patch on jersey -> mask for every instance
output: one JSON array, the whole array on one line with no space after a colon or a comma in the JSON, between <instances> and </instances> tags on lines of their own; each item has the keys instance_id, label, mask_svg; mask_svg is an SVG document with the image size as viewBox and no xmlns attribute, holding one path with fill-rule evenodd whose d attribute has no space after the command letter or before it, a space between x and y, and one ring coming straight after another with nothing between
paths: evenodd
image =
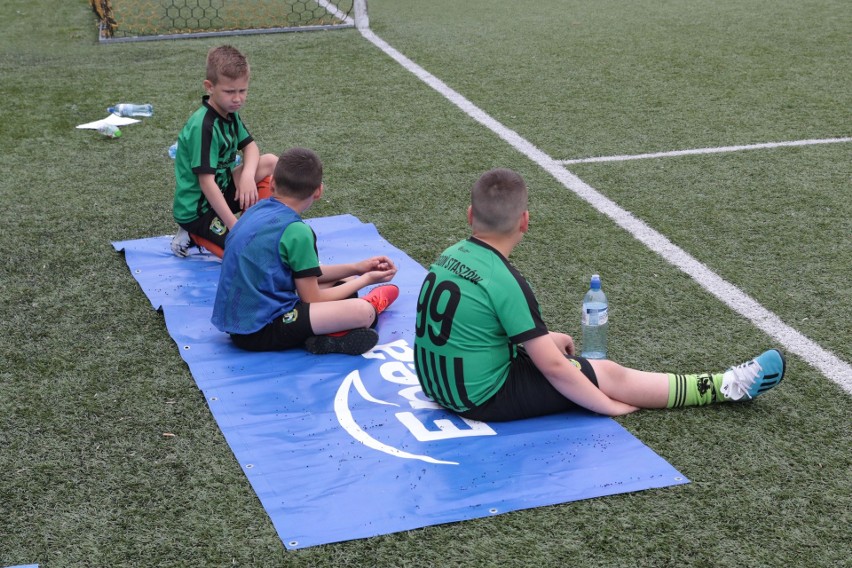
<instances>
[{"instance_id":1,"label":"patch on jersey","mask_svg":"<svg viewBox=\"0 0 852 568\"><path fill-rule=\"evenodd\" d=\"M568 358L569 362L574 365L577 369L582 370L582 368L581 364L578 360L570 358Z\"/></svg>"},{"instance_id":2,"label":"patch on jersey","mask_svg":"<svg viewBox=\"0 0 852 568\"><path fill-rule=\"evenodd\" d=\"M298 318L298 311L294 309L289 312L285 313L282 317L282 322L285 324L290 324L295 322Z\"/></svg>"},{"instance_id":3,"label":"patch on jersey","mask_svg":"<svg viewBox=\"0 0 852 568\"><path fill-rule=\"evenodd\" d=\"M210 231L217 235L223 235L227 230L227 228L221 220L217 217L211 222L210 227Z\"/></svg>"}]
</instances>

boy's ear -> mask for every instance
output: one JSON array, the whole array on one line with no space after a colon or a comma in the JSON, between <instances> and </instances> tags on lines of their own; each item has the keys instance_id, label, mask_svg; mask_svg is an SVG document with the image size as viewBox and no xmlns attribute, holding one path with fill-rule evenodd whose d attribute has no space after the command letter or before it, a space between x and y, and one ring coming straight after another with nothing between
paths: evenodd
<instances>
[{"instance_id":1,"label":"boy's ear","mask_svg":"<svg viewBox=\"0 0 852 568\"><path fill-rule=\"evenodd\" d=\"M472 226L473 224L473 218L472 205L469 205L467 209L467 218L468 224Z\"/></svg>"},{"instance_id":2,"label":"boy's ear","mask_svg":"<svg viewBox=\"0 0 852 568\"><path fill-rule=\"evenodd\" d=\"M313 197L314 201L319 200L322 196L324 192L324 184L321 183L319 187L315 190Z\"/></svg>"},{"instance_id":3,"label":"boy's ear","mask_svg":"<svg viewBox=\"0 0 852 568\"><path fill-rule=\"evenodd\" d=\"M520 225L520 229L521 233L526 233L529 229L529 212L527 209L522 215Z\"/></svg>"},{"instance_id":4,"label":"boy's ear","mask_svg":"<svg viewBox=\"0 0 852 568\"><path fill-rule=\"evenodd\" d=\"M212 90L214 86L212 82L210 80L206 79L203 82L203 86L206 91L209 95Z\"/></svg>"}]
</instances>

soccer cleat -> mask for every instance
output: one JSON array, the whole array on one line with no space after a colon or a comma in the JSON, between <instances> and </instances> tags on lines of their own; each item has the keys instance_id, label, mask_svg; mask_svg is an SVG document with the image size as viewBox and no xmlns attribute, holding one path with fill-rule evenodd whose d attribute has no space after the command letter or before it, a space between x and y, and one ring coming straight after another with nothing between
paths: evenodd
<instances>
[{"instance_id":1,"label":"soccer cleat","mask_svg":"<svg viewBox=\"0 0 852 568\"><path fill-rule=\"evenodd\" d=\"M375 308L377 316L390 306L399 296L399 288L393 284L389 284L376 287L362 298L371 304Z\"/></svg>"},{"instance_id":2,"label":"soccer cleat","mask_svg":"<svg viewBox=\"0 0 852 568\"><path fill-rule=\"evenodd\" d=\"M786 361L782 354L776 349L772 349L747 362L729 369L724 373L721 390L723 395L729 400L736 401L754 398L778 385L783 378L786 368Z\"/></svg>"},{"instance_id":3,"label":"soccer cleat","mask_svg":"<svg viewBox=\"0 0 852 568\"><path fill-rule=\"evenodd\" d=\"M186 257L189 253L189 248L193 245L189 233L181 227L179 227L177 232L171 241L171 249L174 254L179 257Z\"/></svg>"},{"instance_id":4,"label":"soccer cleat","mask_svg":"<svg viewBox=\"0 0 852 568\"><path fill-rule=\"evenodd\" d=\"M360 355L371 349L378 343L379 335L373 328L358 328L352 330L326 335L314 336L310 337L305 341L304 346L307 351L314 354L325 354L338 353L352 355Z\"/></svg>"}]
</instances>

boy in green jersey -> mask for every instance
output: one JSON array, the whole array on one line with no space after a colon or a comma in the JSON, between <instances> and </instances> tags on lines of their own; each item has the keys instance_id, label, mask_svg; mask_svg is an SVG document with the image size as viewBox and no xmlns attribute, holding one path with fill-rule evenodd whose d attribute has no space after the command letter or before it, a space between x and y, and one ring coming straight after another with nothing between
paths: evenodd
<instances>
[{"instance_id":1,"label":"boy in green jersey","mask_svg":"<svg viewBox=\"0 0 852 568\"><path fill-rule=\"evenodd\" d=\"M418 294L414 350L415 368L424 393L442 406L466 418L485 421L514 420L565 411L579 406L604 415L623 415L641 408L667 408L752 399L777 385L783 378L786 362L780 352L773 349L724 372L684 375L647 372L627 368L608 360L590 360L575 356L573 339L566 334L549 331L541 318L539 306L529 284L507 259L529 228L528 191L523 179L514 171L498 169L484 173L471 189L471 203L467 213L473 236L446 249L431 267Z\"/></svg>"},{"instance_id":2,"label":"boy in green jersey","mask_svg":"<svg viewBox=\"0 0 852 568\"><path fill-rule=\"evenodd\" d=\"M192 243L190 235L195 235L210 242L220 249L224 248L226 235L236 222L238 213L254 205L258 199L258 183L272 174L278 157L273 154L261 155L257 145L243 123L238 111L245 103L249 86L250 70L245 57L235 48L225 45L210 50L207 57L206 76L203 85L207 94L202 99L202 105L189 119L179 135L175 164L176 185L173 206L173 215L180 228L171 243L172 252L178 256L186 256ZM238 150L243 152L243 164L235 166Z\"/></svg>"}]
</instances>

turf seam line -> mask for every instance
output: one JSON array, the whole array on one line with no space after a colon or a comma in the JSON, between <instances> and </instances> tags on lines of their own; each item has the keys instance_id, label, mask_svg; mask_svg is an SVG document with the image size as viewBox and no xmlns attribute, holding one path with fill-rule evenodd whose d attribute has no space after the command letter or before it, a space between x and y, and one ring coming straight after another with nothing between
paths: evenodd
<instances>
[{"instance_id":1,"label":"turf seam line","mask_svg":"<svg viewBox=\"0 0 852 568\"><path fill-rule=\"evenodd\" d=\"M852 395L852 366L787 324L736 286L726 281L663 235L593 188L554 159L512 130L496 120L452 88L395 49L368 28L359 30L363 37L467 114L538 165L568 189L587 202L668 262L688 275L706 290L781 344L786 349L813 366L848 393Z\"/></svg>"},{"instance_id":2,"label":"turf seam line","mask_svg":"<svg viewBox=\"0 0 852 568\"><path fill-rule=\"evenodd\" d=\"M557 162L563 165L633 160L683 156L734 152L761 149L770 149L783 147L807 146L812 145L838 143L852 142L852 137L843 137L839 138L814 139L754 144L681 150L665 152L647 153L631 155L622 155L593 157L574 159L560 160Z\"/></svg>"}]
</instances>

